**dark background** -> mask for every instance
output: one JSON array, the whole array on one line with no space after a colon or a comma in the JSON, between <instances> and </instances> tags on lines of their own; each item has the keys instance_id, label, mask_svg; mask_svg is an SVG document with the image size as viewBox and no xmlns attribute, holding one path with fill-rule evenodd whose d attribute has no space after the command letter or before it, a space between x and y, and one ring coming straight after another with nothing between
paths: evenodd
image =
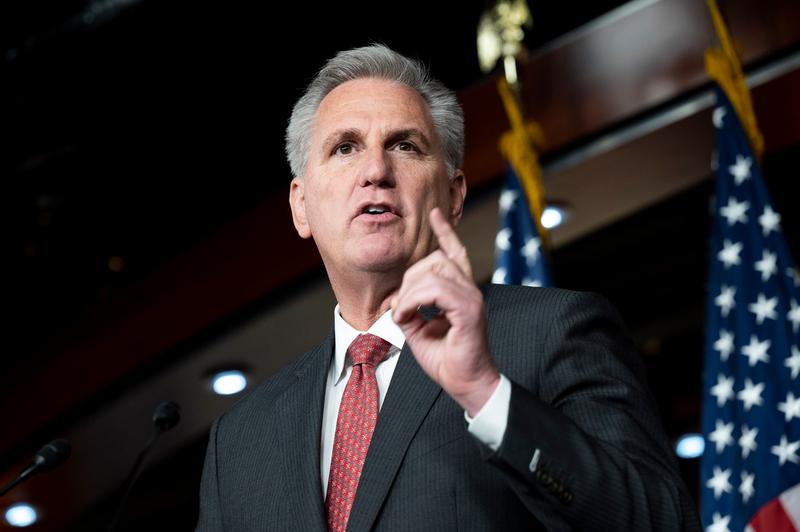
<instances>
[{"instance_id":1,"label":"dark background","mask_svg":"<svg viewBox=\"0 0 800 532\"><path fill-rule=\"evenodd\" d=\"M465 90L485 78L476 65L475 32L484 2L455 2L379 4L374 2L274 5L172 1L106 2L101 10L83 1L37 2L12 0L0 5L0 115L5 133L0 157L6 274L0 277L6 311L0 389L48 364L50 342L66 334L87 315L100 313L122 292L273 194L283 194L290 177L283 151L283 131L293 103L317 67L336 50L381 41L407 55L421 58L450 88ZM711 180L705 182L554 251L552 264L557 286L601 292L619 307L646 362L652 388L671 437L699 429L703 320ZM197 515L196 491L205 447L205 436L144 473L133 497L123 529L191 530ZM529 49L538 49L625 2L604 0L592 2L530 2L535 25L525 42ZM792 248L798 248L797 182L800 150L796 144L767 153L764 170ZM79 509L72 530L101 529L121 494L111 491L95 506ZM64 415L57 426L64 427L101 407L98 400ZM166 362L142 369L102 397L124 392L125 386L164 367ZM31 449L18 445L3 455L3 466L9 466ZM697 493L695 462L680 464L691 490ZM544 163L591 140L582 136L557 153L545 154ZM309 279L304 276L283 287L278 302ZM499 179L474 191L473 199L494 192L499 185ZM210 338L248 313L247 309L208 334ZM191 346L183 346L174 356L187 356Z\"/></svg>"}]
</instances>

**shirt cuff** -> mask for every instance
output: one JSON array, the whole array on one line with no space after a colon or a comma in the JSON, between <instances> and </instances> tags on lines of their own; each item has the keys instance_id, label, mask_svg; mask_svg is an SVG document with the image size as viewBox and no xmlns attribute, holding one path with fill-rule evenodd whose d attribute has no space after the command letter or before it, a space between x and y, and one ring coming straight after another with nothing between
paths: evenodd
<instances>
[{"instance_id":1,"label":"shirt cuff","mask_svg":"<svg viewBox=\"0 0 800 532\"><path fill-rule=\"evenodd\" d=\"M511 394L511 383L504 375L500 374L500 381L495 390L488 400L473 419L465 411L464 415L468 425L468 431L479 440L495 452L502 442L507 425Z\"/></svg>"}]
</instances>

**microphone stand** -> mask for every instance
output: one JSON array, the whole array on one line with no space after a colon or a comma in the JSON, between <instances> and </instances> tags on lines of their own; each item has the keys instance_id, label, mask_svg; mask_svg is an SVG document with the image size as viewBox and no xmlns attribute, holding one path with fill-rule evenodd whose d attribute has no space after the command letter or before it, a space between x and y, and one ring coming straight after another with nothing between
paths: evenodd
<instances>
[{"instance_id":1,"label":"microphone stand","mask_svg":"<svg viewBox=\"0 0 800 532\"><path fill-rule=\"evenodd\" d=\"M116 529L128 499L133 489L133 487L141 472L142 466L146 457L157 440L165 430L157 427L156 428L144 447L140 452L125 482L125 490L108 530L110 532L114 532Z\"/></svg>"},{"instance_id":2,"label":"microphone stand","mask_svg":"<svg viewBox=\"0 0 800 532\"><path fill-rule=\"evenodd\" d=\"M117 528L119 522L136 481L140 475L145 459L156 442L162 434L176 425L180 418L180 407L174 402L167 401L161 403L157 406L153 416L154 430L151 436L137 457L136 461L125 482L125 490L112 520L108 528L108 532L114 532Z\"/></svg>"},{"instance_id":3,"label":"microphone stand","mask_svg":"<svg viewBox=\"0 0 800 532\"><path fill-rule=\"evenodd\" d=\"M4 495L10 491L20 483L25 480L33 474L38 469L39 465L38 463L34 463L27 468L14 480L1 489L0 490L0 496Z\"/></svg>"}]
</instances>

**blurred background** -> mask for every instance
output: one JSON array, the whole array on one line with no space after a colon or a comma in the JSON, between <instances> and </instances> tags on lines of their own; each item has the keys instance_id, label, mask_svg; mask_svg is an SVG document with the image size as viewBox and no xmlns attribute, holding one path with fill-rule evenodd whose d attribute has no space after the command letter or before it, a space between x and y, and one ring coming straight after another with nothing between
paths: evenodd
<instances>
[{"instance_id":1,"label":"blurred background","mask_svg":"<svg viewBox=\"0 0 800 532\"><path fill-rule=\"evenodd\" d=\"M290 175L282 137L293 103L319 66L337 50L378 41L429 64L435 76L457 91L466 115L468 200L461 232L481 282L492 279L499 196L506 164L496 145L509 124L495 86L500 70L484 75L477 64L476 31L485 2L278 4L124 0L6 1L0 7L0 115L4 132L0 160L6 274L0 281L7 310L0 370L0 483L11 482L44 443L61 436L73 443L72 457L58 469L31 479L0 499L0 512L17 503L31 503L39 517L30 530L102 530L117 509L126 475L152 432L152 410L164 399L181 404L182 422L161 437L129 499L119 530L192 530L197 518L197 493L210 423L251 387L324 337L331 325L334 302L314 245L298 238L291 227L287 198ZM557 287L600 292L618 306L642 355L664 424L672 440L700 430L713 139L711 83L703 68L703 52L717 42L705 3L695 0L621 0L530 2L534 26L526 32L526 54L519 64L525 110L544 130L541 158L547 202L563 209L563 222L552 230L551 270ZM800 4L792 0L720 0L719 4L740 51L766 147L762 168L794 256L800 244L800 214L796 208L800 157ZM682 474L696 497L700 488L697 459L681 459ZM236 376L214 383L217 373L239 371L248 385L236 394ZM0 514L0 529L12 527Z\"/></svg>"}]
</instances>

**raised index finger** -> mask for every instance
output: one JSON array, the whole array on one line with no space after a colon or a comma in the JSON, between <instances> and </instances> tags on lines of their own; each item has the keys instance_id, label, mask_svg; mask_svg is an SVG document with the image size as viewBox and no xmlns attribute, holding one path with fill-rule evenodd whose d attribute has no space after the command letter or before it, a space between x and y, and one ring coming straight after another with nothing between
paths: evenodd
<instances>
[{"instance_id":1,"label":"raised index finger","mask_svg":"<svg viewBox=\"0 0 800 532\"><path fill-rule=\"evenodd\" d=\"M430 212L430 220L433 231L443 252L450 260L454 261L467 276L472 277L471 266L467 255L465 246L460 241L456 233L439 208L437 207Z\"/></svg>"}]
</instances>

